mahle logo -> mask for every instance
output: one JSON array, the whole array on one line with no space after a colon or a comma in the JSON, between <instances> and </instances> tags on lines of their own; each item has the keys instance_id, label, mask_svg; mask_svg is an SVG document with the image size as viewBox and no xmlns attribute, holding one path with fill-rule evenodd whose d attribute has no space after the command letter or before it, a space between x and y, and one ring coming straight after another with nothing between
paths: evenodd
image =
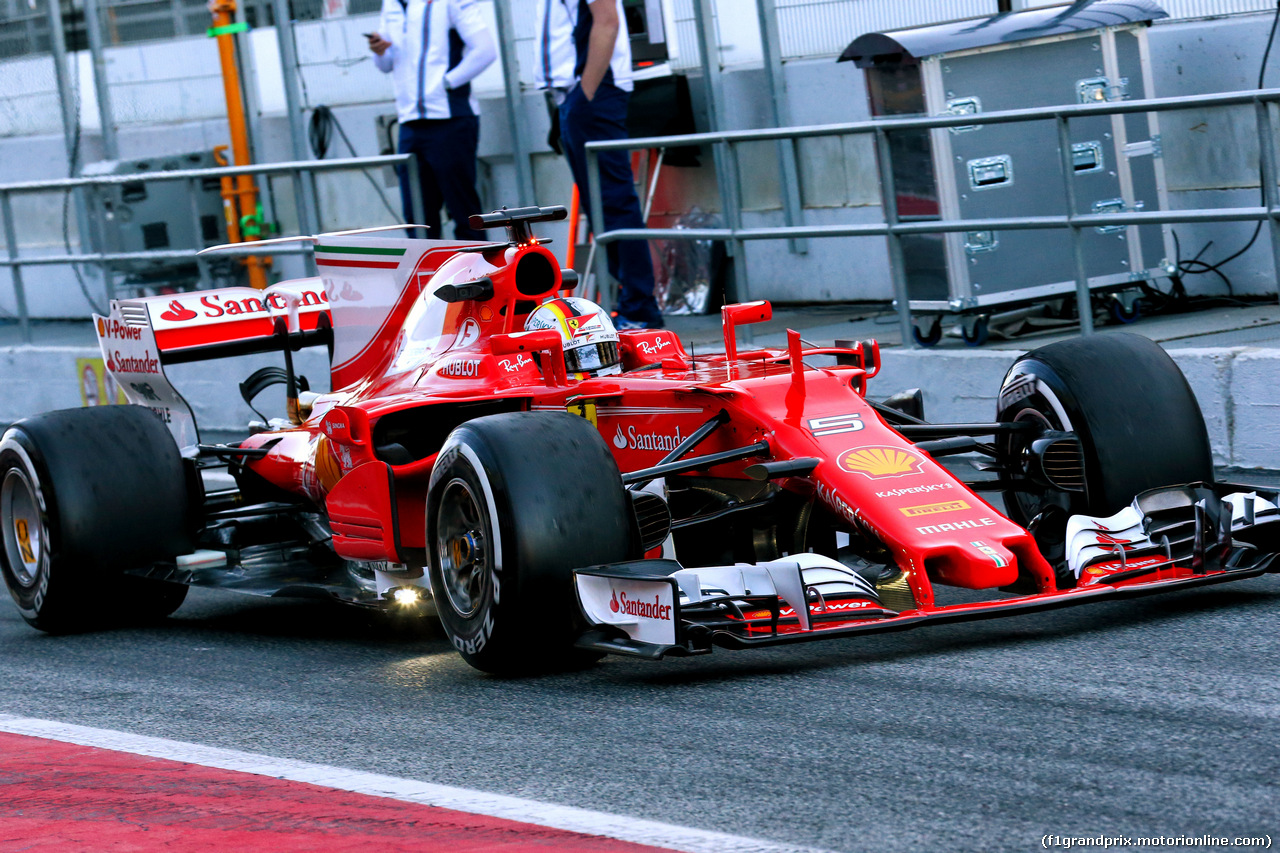
<instances>
[{"instance_id":1,"label":"mahle logo","mask_svg":"<svg viewBox=\"0 0 1280 853\"><path fill-rule=\"evenodd\" d=\"M848 471L862 474L872 479L904 476L915 473L920 473L923 459L916 453L898 448L884 447L868 447L848 450L840 456L839 463L842 468Z\"/></svg>"}]
</instances>

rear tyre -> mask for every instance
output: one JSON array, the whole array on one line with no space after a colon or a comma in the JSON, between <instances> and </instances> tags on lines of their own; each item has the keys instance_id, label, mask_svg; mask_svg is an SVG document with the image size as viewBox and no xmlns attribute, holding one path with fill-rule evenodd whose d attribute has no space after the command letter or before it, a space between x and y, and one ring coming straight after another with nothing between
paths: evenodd
<instances>
[{"instance_id":1,"label":"rear tyre","mask_svg":"<svg viewBox=\"0 0 1280 853\"><path fill-rule=\"evenodd\" d=\"M1204 420L1194 395L1180 369L1160 346L1139 335L1109 333L1050 344L1019 357L1004 378L998 404L998 421L1033 421L1054 430L1074 432L1080 440L1084 490L1080 492L1042 488L1027 478L1024 463L1027 442L1016 438L1000 441L1001 459L1013 480L1022 480L1029 488L1004 492L1008 516L1024 526L1039 518L1043 524L1062 527L1070 514L1109 516L1130 504L1137 493L1160 486L1214 480L1213 460Z\"/></svg>"},{"instance_id":2,"label":"rear tyre","mask_svg":"<svg viewBox=\"0 0 1280 853\"><path fill-rule=\"evenodd\" d=\"M183 463L175 443L159 418L152 411L134 405L50 412L17 423L0 437L0 571L23 618L37 629L58 633L84 630L122 619L158 618L174 611L185 596L185 588L140 578L126 578L121 571L190 552L190 502Z\"/></svg>"},{"instance_id":3,"label":"rear tyre","mask_svg":"<svg viewBox=\"0 0 1280 853\"><path fill-rule=\"evenodd\" d=\"M583 665L599 657L573 648L578 619L571 570L585 566L616 562L637 556L626 494L616 463L593 424L579 417L558 413L513 413L477 418L452 431L433 467L427 503L427 534L431 586L442 626L453 644L471 666L490 673L517 674Z\"/></svg>"}]
</instances>

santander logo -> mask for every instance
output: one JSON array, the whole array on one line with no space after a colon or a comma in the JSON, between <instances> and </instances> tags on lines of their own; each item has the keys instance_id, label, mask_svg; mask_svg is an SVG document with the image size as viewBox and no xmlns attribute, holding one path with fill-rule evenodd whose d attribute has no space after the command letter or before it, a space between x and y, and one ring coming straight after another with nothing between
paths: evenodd
<instances>
[{"instance_id":1,"label":"santander logo","mask_svg":"<svg viewBox=\"0 0 1280 853\"><path fill-rule=\"evenodd\" d=\"M197 316L196 312L181 304L181 302L175 299L169 305L169 310L162 313L159 318L172 322L176 322L185 321L193 319Z\"/></svg>"},{"instance_id":2,"label":"santander logo","mask_svg":"<svg viewBox=\"0 0 1280 853\"><path fill-rule=\"evenodd\" d=\"M675 427L674 434L669 434L658 432L639 432L634 425L629 426L625 433L619 425L612 440L613 445L620 450L626 449L670 452L680 445L685 437L681 434L679 426Z\"/></svg>"},{"instance_id":3,"label":"santander logo","mask_svg":"<svg viewBox=\"0 0 1280 853\"><path fill-rule=\"evenodd\" d=\"M663 621L670 621L672 606L661 603L661 597L656 594L652 602L628 598L626 591L620 592L615 590L609 607L612 611L638 617Z\"/></svg>"},{"instance_id":4,"label":"santander logo","mask_svg":"<svg viewBox=\"0 0 1280 853\"><path fill-rule=\"evenodd\" d=\"M186 323L198 318L211 319L224 317L233 318L240 315L268 314L272 311L286 311L289 304L284 294L280 292L261 293L243 288L233 288L221 291L210 291L198 299L199 312L177 299L171 300L167 310L160 314L158 318L171 323ZM299 311L306 312L324 311L328 298L323 291L306 290L299 293Z\"/></svg>"}]
</instances>

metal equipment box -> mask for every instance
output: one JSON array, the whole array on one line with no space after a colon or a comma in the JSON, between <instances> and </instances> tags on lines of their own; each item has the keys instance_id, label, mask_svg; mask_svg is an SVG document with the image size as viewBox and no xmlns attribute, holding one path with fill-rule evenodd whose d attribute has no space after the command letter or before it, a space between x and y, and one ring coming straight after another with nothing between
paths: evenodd
<instances>
[{"instance_id":1,"label":"metal equipment box","mask_svg":"<svg viewBox=\"0 0 1280 853\"><path fill-rule=\"evenodd\" d=\"M871 110L874 116L955 115L1154 97L1146 28L1167 13L1148 0L1086 0L1076 3L858 37L841 55L865 70ZM889 141L900 218L904 221L1064 215L1067 205L1056 123L1051 120L891 132ZM1072 238L1065 228L905 236L903 242L911 312L989 314L993 308L1053 300L1076 292ZM1069 122L1078 214L1165 209L1167 201L1157 116L1153 113L1082 118ZM1166 275L1174 253L1167 227L1121 225L1086 230L1084 247L1091 292L1131 289L1140 281Z\"/></svg>"},{"instance_id":2,"label":"metal equipment box","mask_svg":"<svg viewBox=\"0 0 1280 853\"><path fill-rule=\"evenodd\" d=\"M92 220L95 224L91 238L97 252L128 253L156 250L200 249L226 242L227 236L220 178L197 178L193 197L190 180L149 181L146 176L165 171L213 168L219 166L210 150L126 161L102 161L85 166L84 176L134 176L137 180L97 187L85 197ZM195 259L115 261L111 264L112 270L144 280L187 277L196 267Z\"/></svg>"}]
</instances>

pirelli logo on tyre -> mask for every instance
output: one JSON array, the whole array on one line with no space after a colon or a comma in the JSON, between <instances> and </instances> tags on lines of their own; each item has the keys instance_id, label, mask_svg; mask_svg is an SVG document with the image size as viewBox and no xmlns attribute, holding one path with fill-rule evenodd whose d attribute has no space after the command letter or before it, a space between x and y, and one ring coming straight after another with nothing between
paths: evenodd
<instances>
[{"instance_id":1,"label":"pirelli logo on tyre","mask_svg":"<svg viewBox=\"0 0 1280 853\"><path fill-rule=\"evenodd\" d=\"M962 510L971 509L970 504L963 500L955 500L955 501L899 508L900 512L909 517L915 517Z\"/></svg>"}]
</instances>

